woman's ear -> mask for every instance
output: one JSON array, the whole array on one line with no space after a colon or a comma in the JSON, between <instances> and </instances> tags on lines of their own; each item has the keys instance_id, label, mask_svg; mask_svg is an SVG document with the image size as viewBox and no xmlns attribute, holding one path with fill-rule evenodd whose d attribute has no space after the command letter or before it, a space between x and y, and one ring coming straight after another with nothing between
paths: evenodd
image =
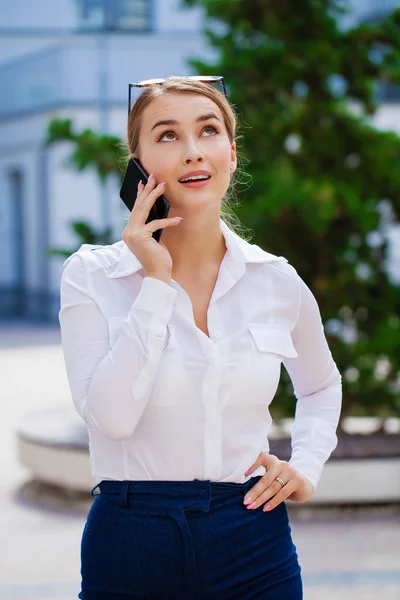
<instances>
[{"instance_id":1,"label":"woman's ear","mask_svg":"<svg viewBox=\"0 0 400 600\"><path fill-rule=\"evenodd\" d=\"M230 170L232 174L236 169L237 165L236 147L236 143L234 141L231 146L231 155Z\"/></svg>"}]
</instances>

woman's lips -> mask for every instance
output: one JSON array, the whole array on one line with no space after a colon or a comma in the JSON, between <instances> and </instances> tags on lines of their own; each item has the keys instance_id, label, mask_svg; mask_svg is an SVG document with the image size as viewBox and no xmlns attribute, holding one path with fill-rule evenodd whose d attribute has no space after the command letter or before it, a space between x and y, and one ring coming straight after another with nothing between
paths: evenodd
<instances>
[{"instance_id":1,"label":"woman's lips","mask_svg":"<svg viewBox=\"0 0 400 600\"><path fill-rule=\"evenodd\" d=\"M189 188L194 188L205 187L209 182L211 178L211 176L209 179L197 180L198 181L182 182L181 185L182 185Z\"/></svg>"}]
</instances>

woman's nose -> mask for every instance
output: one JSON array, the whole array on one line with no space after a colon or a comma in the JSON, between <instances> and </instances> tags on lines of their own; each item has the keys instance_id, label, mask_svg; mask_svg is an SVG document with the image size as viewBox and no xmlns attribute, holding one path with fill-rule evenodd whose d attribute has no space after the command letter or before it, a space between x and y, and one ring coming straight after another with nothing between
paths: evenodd
<instances>
[{"instance_id":1,"label":"woman's nose","mask_svg":"<svg viewBox=\"0 0 400 600\"><path fill-rule=\"evenodd\" d=\"M184 164L189 164L199 162L203 162L204 160L204 155L200 148L199 148L194 144L192 144L187 146L183 159Z\"/></svg>"},{"instance_id":2,"label":"woman's nose","mask_svg":"<svg viewBox=\"0 0 400 600\"><path fill-rule=\"evenodd\" d=\"M186 163L184 164L189 164L197 162L201 163L204 160L202 156L201 157L200 155L196 157L198 158L186 157L184 162Z\"/></svg>"}]
</instances>

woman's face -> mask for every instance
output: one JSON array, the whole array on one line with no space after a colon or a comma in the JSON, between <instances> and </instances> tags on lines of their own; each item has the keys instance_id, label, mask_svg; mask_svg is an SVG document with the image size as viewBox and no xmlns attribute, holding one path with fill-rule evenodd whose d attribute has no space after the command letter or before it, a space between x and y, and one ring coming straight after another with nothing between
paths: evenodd
<instances>
[{"instance_id":1,"label":"woman's face","mask_svg":"<svg viewBox=\"0 0 400 600\"><path fill-rule=\"evenodd\" d=\"M236 145L230 142L225 126L222 113L217 105L208 98L197 94L181 93L167 93L157 97L150 103L142 114L138 154L138 158L147 172L154 174L157 183L166 181L165 194L173 208L188 211L195 210L206 204L219 204L229 186L230 178L236 167ZM194 175L200 171L199 175L208 176L207 180L185 182L181 180Z\"/></svg>"}]
</instances>

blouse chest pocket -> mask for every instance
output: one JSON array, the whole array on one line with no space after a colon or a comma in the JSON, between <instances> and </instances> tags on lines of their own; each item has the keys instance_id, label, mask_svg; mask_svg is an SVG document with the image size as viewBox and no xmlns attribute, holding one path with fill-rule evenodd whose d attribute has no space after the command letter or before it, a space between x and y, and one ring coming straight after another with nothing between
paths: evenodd
<instances>
[{"instance_id":1,"label":"blouse chest pocket","mask_svg":"<svg viewBox=\"0 0 400 600\"><path fill-rule=\"evenodd\" d=\"M290 331L282 328L267 325L247 324L247 331L248 340L247 349L242 355L240 360L233 370L231 382L231 399L233 404L242 405L261 405L268 406L276 393L280 379L281 363L284 358L294 358L298 356L291 337Z\"/></svg>"},{"instance_id":2,"label":"blouse chest pocket","mask_svg":"<svg viewBox=\"0 0 400 600\"><path fill-rule=\"evenodd\" d=\"M298 355L295 349L289 330L270 326L258 325L248 325L249 330L253 339L255 346L259 352L276 354L281 357L296 358Z\"/></svg>"}]
</instances>

